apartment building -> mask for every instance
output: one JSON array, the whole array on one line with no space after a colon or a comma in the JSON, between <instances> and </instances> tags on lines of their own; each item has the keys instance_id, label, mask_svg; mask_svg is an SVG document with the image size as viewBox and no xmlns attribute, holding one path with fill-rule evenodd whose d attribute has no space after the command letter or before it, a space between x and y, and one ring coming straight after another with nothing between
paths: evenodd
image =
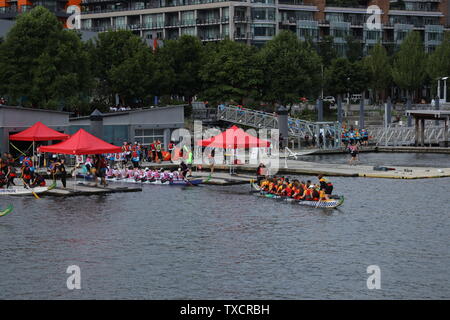
<instances>
[{"instance_id":1,"label":"apartment building","mask_svg":"<svg viewBox=\"0 0 450 320\"><path fill-rule=\"evenodd\" d=\"M30 10L36 6L43 6L52 12L59 18L64 21L70 16L66 12L67 6L72 5L80 5L82 0L0 0L0 19L14 19L20 14L26 12Z\"/></svg>"},{"instance_id":2,"label":"apartment building","mask_svg":"<svg viewBox=\"0 0 450 320\"><path fill-rule=\"evenodd\" d=\"M449 14L450 0L270 0L70 0L42 0L38 1L24 0L0 0L0 18L12 17L37 5L43 5L62 18L66 17L65 8L68 4L81 5L81 29L99 32L124 29L129 30L142 37L152 46L155 40L176 39L184 34L197 36L203 41L216 41L228 38L232 40L260 46L269 40L281 30L286 29L293 31L302 39L308 39L315 42L321 41L324 36L333 36L336 48L341 54L345 54L349 37L362 44L365 52L380 41L390 50L394 50L412 29L421 32L427 52L431 52L442 42L444 31L450 31L450 21ZM366 23L369 16L367 7L375 4L380 8L381 28L374 30L367 28Z\"/></svg>"}]
</instances>

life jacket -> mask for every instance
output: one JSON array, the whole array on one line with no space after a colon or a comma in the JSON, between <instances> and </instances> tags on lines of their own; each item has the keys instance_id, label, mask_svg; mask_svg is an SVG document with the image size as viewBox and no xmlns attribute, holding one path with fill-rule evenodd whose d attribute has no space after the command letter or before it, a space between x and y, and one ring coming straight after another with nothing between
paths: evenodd
<instances>
[{"instance_id":1,"label":"life jacket","mask_svg":"<svg viewBox=\"0 0 450 320\"><path fill-rule=\"evenodd\" d=\"M305 200L311 200L313 197L313 190L308 188L309 189L306 189L304 193L305 193Z\"/></svg>"},{"instance_id":2,"label":"life jacket","mask_svg":"<svg viewBox=\"0 0 450 320\"><path fill-rule=\"evenodd\" d=\"M331 194L333 189L333 184L330 182L328 182L327 181L325 190L326 194Z\"/></svg>"},{"instance_id":3,"label":"life jacket","mask_svg":"<svg viewBox=\"0 0 450 320\"><path fill-rule=\"evenodd\" d=\"M319 192L315 189L313 189L312 192L312 196L313 200L318 200L319 198Z\"/></svg>"},{"instance_id":4,"label":"life jacket","mask_svg":"<svg viewBox=\"0 0 450 320\"><path fill-rule=\"evenodd\" d=\"M293 189L291 187L287 186L285 189L285 192L288 197L290 197L292 195Z\"/></svg>"}]
</instances>

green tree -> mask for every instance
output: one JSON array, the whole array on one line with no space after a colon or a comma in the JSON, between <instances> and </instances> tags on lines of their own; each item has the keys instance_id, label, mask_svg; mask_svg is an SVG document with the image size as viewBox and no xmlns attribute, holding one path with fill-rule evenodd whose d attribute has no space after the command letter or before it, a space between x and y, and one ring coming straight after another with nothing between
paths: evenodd
<instances>
[{"instance_id":1,"label":"green tree","mask_svg":"<svg viewBox=\"0 0 450 320\"><path fill-rule=\"evenodd\" d=\"M373 90L375 94L376 101L378 101L381 93L383 100L384 98L384 93L385 89L389 87L392 81L390 60L386 50L382 44L378 43L379 44L375 45L369 53L369 55L364 58L364 64L368 71L370 80L369 84L369 88Z\"/></svg>"},{"instance_id":2,"label":"green tree","mask_svg":"<svg viewBox=\"0 0 450 320\"><path fill-rule=\"evenodd\" d=\"M97 83L97 94L100 102L106 105L111 105L114 101L115 94L119 94L123 104L142 104L150 97L153 81L153 72L155 60L149 47L143 42L141 38L128 31L119 31L100 33L96 42L91 45L91 58L94 63L93 68Z\"/></svg>"},{"instance_id":3,"label":"green tree","mask_svg":"<svg viewBox=\"0 0 450 320\"><path fill-rule=\"evenodd\" d=\"M442 43L435 50L435 51L428 56L427 65L427 73L429 77L432 81L431 82L435 92L437 85L436 79L438 78L450 76L450 33L446 33Z\"/></svg>"},{"instance_id":4,"label":"green tree","mask_svg":"<svg viewBox=\"0 0 450 320\"><path fill-rule=\"evenodd\" d=\"M338 55L337 51L334 46L334 40L332 36L324 36L322 40L322 41L319 42L318 47L318 53L320 56L322 60L324 67L326 67L330 66L332 61L338 57Z\"/></svg>"},{"instance_id":5,"label":"green tree","mask_svg":"<svg viewBox=\"0 0 450 320\"><path fill-rule=\"evenodd\" d=\"M216 44L214 43L208 46L208 54L205 63L201 69L200 75L204 86L201 97L208 101L215 103L222 101L234 101L242 103L245 97L255 96L256 91L262 80L262 73L258 66L256 59L256 51L254 47L228 40L224 40Z\"/></svg>"},{"instance_id":6,"label":"green tree","mask_svg":"<svg viewBox=\"0 0 450 320\"><path fill-rule=\"evenodd\" d=\"M52 13L43 7L38 6L29 12L19 16L15 25L8 34L5 40L0 46L0 53L2 57L0 65L2 72L0 76L1 90L10 97L10 103L21 103L27 106L56 109L65 106L65 110L71 110L72 106L68 102L74 103L79 102L86 96L91 83L88 60L84 45L81 41L80 35L73 31L63 29L62 25Z\"/></svg>"},{"instance_id":7,"label":"green tree","mask_svg":"<svg viewBox=\"0 0 450 320\"><path fill-rule=\"evenodd\" d=\"M321 77L321 61L315 50L305 42L301 42L294 33L287 31L282 31L273 39L267 42L258 54L261 65L260 67L263 73L263 80L261 88L262 99L271 103L280 103L285 105L289 105L299 101L299 97L317 95L320 89Z\"/></svg>"},{"instance_id":8,"label":"green tree","mask_svg":"<svg viewBox=\"0 0 450 320\"><path fill-rule=\"evenodd\" d=\"M165 42L163 47L157 50L158 61L164 61L165 69L159 71L173 75L169 84L170 92L186 98L190 102L193 96L194 96L200 92L203 86L200 72L205 60L205 50L200 40L196 37L187 35L183 35L178 40L169 40ZM167 76L162 79L168 80Z\"/></svg>"},{"instance_id":9,"label":"green tree","mask_svg":"<svg viewBox=\"0 0 450 320\"><path fill-rule=\"evenodd\" d=\"M422 41L419 32L414 31L410 32L401 45L399 50L395 56L392 69L392 77L397 86L407 91L408 97L409 99L411 97L411 93L422 85L423 85L426 78L426 69L425 71L426 57Z\"/></svg>"},{"instance_id":10,"label":"green tree","mask_svg":"<svg viewBox=\"0 0 450 320\"><path fill-rule=\"evenodd\" d=\"M359 60L362 59L363 55L363 48L361 42L353 37L354 36L349 36L346 38L347 44L346 57L350 62L354 62Z\"/></svg>"},{"instance_id":11,"label":"green tree","mask_svg":"<svg viewBox=\"0 0 450 320\"><path fill-rule=\"evenodd\" d=\"M336 95L350 93L350 94L363 92L367 87L367 83L369 79L369 73L367 69L361 61L358 61L353 63L345 58L336 58L332 63L330 67L326 70L326 86L328 93Z\"/></svg>"}]
</instances>

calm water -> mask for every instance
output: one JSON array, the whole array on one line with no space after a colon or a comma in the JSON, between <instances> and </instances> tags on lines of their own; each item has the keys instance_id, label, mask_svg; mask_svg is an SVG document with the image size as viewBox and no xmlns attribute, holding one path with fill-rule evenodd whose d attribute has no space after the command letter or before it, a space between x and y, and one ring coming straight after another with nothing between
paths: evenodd
<instances>
[{"instance_id":1,"label":"calm water","mask_svg":"<svg viewBox=\"0 0 450 320\"><path fill-rule=\"evenodd\" d=\"M449 199L450 179L414 180L410 181L354 178L334 178L335 190L347 198L340 210L328 211L281 203L249 194L249 186L219 187L208 186L187 188L156 186L143 186L143 193L129 193L100 196L66 198L1 198L1 208L12 202L15 207L14 213L0 219L0 299L89 299L93 298L150 299L299 299L321 298L326 299L427 298L450 299L450 203ZM81 290L69 291L66 286L66 267L74 264L81 267ZM381 269L381 290L368 290L366 267L377 264Z\"/></svg>"},{"instance_id":2,"label":"calm water","mask_svg":"<svg viewBox=\"0 0 450 320\"><path fill-rule=\"evenodd\" d=\"M377 165L386 166L399 166L436 167L434 168L450 167L450 154L415 153L395 153L373 152L368 153L360 153L359 156L361 165L368 165L373 166ZM350 154L344 156L341 154L330 154L328 155L316 155L304 156L298 159L304 161L311 161L323 163L330 163L343 164L348 163L351 157Z\"/></svg>"}]
</instances>

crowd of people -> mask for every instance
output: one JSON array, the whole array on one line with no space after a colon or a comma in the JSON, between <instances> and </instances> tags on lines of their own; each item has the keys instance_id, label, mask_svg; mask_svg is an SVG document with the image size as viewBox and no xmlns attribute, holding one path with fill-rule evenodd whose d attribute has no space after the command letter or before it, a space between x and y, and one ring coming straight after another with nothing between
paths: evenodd
<instances>
[{"instance_id":1,"label":"crowd of people","mask_svg":"<svg viewBox=\"0 0 450 320\"><path fill-rule=\"evenodd\" d=\"M333 184L322 175L318 175L318 183L314 184L309 180L305 181L291 180L289 178L279 177L267 178L260 180L259 184L260 190L264 192L297 200L312 201L330 200L333 189Z\"/></svg>"},{"instance_id":2,"label":"crowd of people","mask_svg":"<svg viewBox=\"0 0 450 320\"><path fill-rule=\"evenodd\" d=\"M342 143L345 148L348 148L349 145L353 145L356 144L364 146L368 146L369 140L369 134L367 130L365 129L356 129L352 127L348 128L348 129L344 127L342 130L341 139Z\"/></svg>"},{"instance_id":3,"label":"crowd of people","mask_svg":"<svg viewBox=\"0 0 450 320\"><path fill-rule=\"evenodd\" d=\"M123 142L122 149L122 153L108 154L107 153L106 157L110 166L113 167L119 166L123 168L127 167L127 164L131 162L132 166L135 168L139 168L143 162L151 162L160 163L165 160L170 160L170 156L175 147L175 143L171 140L167 147L167 150L164 150L163 146L160 140L154 140L151 144L147 145L142 144L138 142L131 143L129 142Z\"/></svg>"},{"instance_id":4,"label":"crowd of people","mask_svg":"<svg viewBox=\"0 0 450 320\"><path fill-rule=\"evenodd\" d=\"M21 158L20 163L20 172L21 173L17 172L15 160L10 153L4 153L2 158L0 158L0 188L8 188L13 185L16 186L15 179L17 178L22 180L24 186L33 188L40 186L45 186L46 184L45 180L43 176L36 172L34 165L30 157L26 156Z\"/></svg>"}]
</instances>

